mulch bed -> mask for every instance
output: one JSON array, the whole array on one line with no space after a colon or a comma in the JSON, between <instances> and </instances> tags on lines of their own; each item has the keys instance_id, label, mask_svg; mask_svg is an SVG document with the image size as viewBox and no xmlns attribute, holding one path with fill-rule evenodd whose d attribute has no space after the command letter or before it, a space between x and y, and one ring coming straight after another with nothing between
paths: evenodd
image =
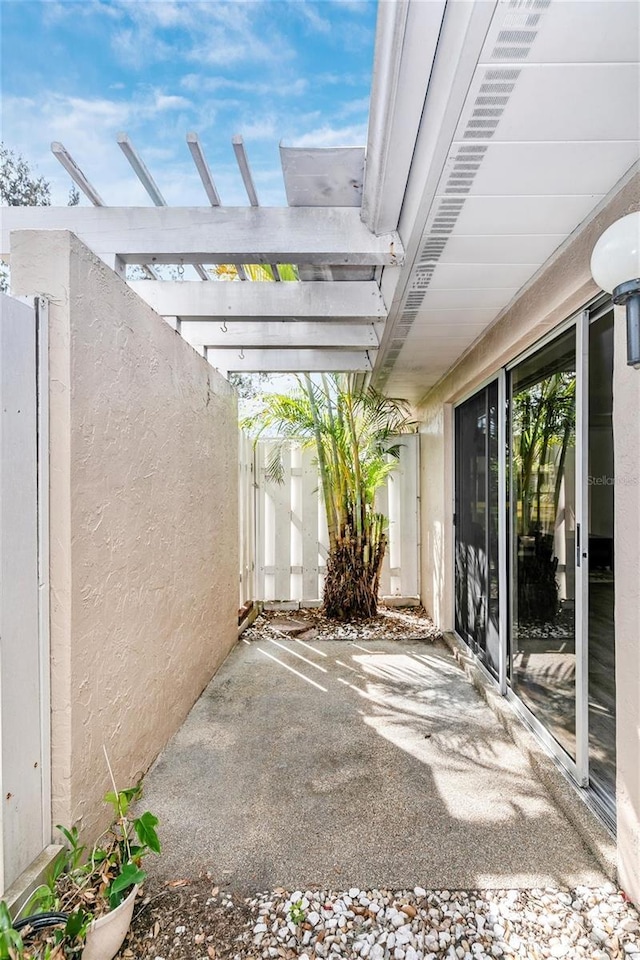
<instances>
[{"instance_id":1,"label":"mulch bed","mask_svg":"<svg viewBox=\"0 0 640 960\"><path fill-rule=\"evenodd\" d=\"M237 939L251 921L251 910L244 898L229 891L222 891L206 876L193 880L177 879L163 884L157 881L149 881L141 893L129 933L117 960L131 960L135 958L151 958L155 960L191 960L197 958L216 960L229 960L237 951Z\"/></svg>"}]
</instances>

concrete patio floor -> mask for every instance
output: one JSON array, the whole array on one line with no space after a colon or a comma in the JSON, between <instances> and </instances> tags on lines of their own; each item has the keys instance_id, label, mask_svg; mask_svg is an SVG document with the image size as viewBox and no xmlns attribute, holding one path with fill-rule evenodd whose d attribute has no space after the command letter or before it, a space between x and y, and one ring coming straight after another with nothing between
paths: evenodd
<instances>
[{"instance_id":1,"label":"concrete patio floor","mask_svg":"<svg viewBox=\"0 0 640 960\"><path fill-rule=\"evenodd\" d=\"M443 645L424 641L311 641L265 639L239 642L145 779L145 806L159 815L163 854L150 868L154 876L165 879L191 878L209 870L214 881L244 892L276 888L349 887L499 888L603 883L606 879L587 847L535 777L527 761Z\"/></svg>"}]
</instances>

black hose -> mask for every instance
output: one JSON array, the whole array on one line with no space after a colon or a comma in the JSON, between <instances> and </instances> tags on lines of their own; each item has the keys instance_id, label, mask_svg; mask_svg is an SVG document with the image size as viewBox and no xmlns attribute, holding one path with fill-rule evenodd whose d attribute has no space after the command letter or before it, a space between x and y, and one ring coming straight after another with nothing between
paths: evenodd
<instances>
[{"instance_id":1,"label":"black hose","mask_svg":"<svg viewBox=\"0 0 640 960\"><path fill-rule=\"evenodd\" d=\"M27 934L27 939L31 934L31 932L36 933L48 927L66 923L69 915L61 912L46 912L27 917L17 921L13 925L15 930L19 931L27 927L31 928Z\"/></svg>"}]
</instances>

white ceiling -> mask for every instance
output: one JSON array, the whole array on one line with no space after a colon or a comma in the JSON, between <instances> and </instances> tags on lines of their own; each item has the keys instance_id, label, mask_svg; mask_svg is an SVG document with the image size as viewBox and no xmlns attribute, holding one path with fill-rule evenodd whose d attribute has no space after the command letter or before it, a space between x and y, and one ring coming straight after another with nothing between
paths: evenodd
<instances>
[{"instance_id":1,"label":"white ceiling","mask_svg":"<svg viewBox=\"0 0 640 960\"><path fill-rule=\"evenodd\" d=\"M406 249L414 252L402 270L374 377L390 393L417 402L510 302L564 240L582 222L638 159L640 122L639 88L640 5L633 0L573 0L508 0L498 3L477 55L471 81L460 104L450 97L451 131L439 172L414 159L406 196L415 198L420 192L411 189L411 179L426 183L436 175L437 187L425 207L415 214L412 236L401 236ZM437 96L429 87L422 122L428 124L431 97ZM438 55L447 57L446 32Z\"/></svg>"}]
</instances>

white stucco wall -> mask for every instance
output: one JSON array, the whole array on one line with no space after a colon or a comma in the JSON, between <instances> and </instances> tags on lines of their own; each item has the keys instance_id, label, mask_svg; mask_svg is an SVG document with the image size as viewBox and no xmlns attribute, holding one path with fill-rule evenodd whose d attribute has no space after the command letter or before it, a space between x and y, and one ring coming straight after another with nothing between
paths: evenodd
<instances>
[{"instance_id":1,"label":"white stucco wall","mask_svg":"<svg viewBox=\"0 0 640 960\"><path fill-rule=\"evenodd\" d=\"M640 175L633 177L592 220L579 229L545 271L428 394L417 412L421 424L422 603L442 629L453 629L453 589L452 532L453 496L453 404L467 395L504 365L594 298L600 292L590 276L590 256L597 239L611 223L640 206ZM640 626L640 413L640 372L626 367L625 323L621 311L616 323L616 351L614 375L614 434L616 481L615 498L616 640L618 804L618 854L620 878L625 890L640 904Z\"/></svg>"},{"instance_id":2,"label":"white stucco wall","mask_svg":"<svg viewBox=\"0 0 640 960\"><path fill-rule=\"evenodd\" d=\"M12 235L12 290L17 295L43 294L50 299L50 406L52 771L53 823L82 823L84 837L91 838L104 822L101 798L110 786L103 751L106 746L119 786L129 785L144 772L176 729L236 640L238 583L237 486L237 416L235 395L229 385L173 330L70 233L25 231Z\"/></svg>"}]
</instances>

